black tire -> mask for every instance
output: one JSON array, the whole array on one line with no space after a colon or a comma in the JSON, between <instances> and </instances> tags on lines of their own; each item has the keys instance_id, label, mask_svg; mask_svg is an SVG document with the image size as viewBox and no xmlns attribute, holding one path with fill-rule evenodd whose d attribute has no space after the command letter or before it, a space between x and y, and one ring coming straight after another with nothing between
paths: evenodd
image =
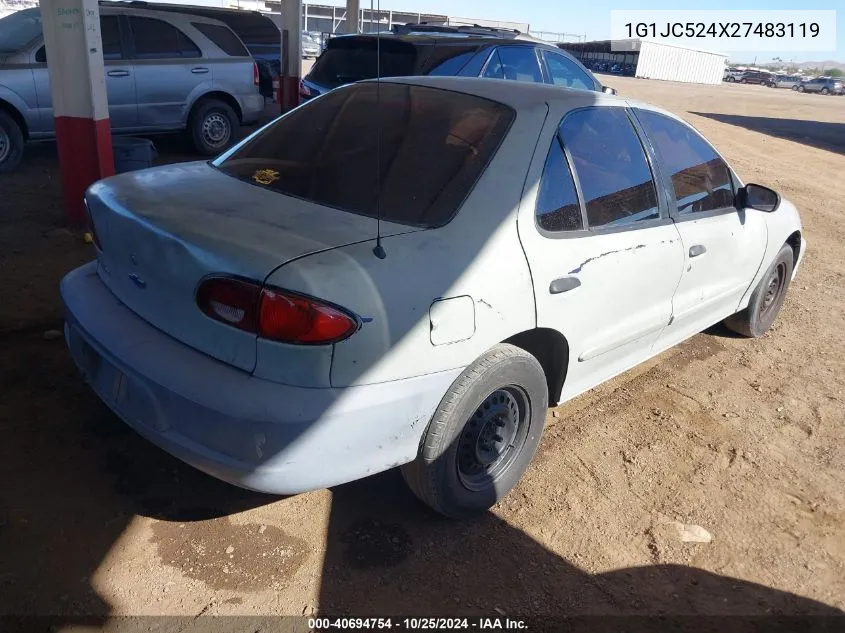
<instances>
[{"instance_id":1,"label":"black tire","mask_svg":"<svg viewBox=\"0 0 845 633\"><path fill-rule=\"evenodd\" d=\"M791 245L785 244L779 252L773 263L769 268L752 294L747 308L727 318L724 323L729 329L737 333L750 338L756 338L762 336L772 325L781 309L788 288L791 280L793 269L794 253Z\"/></svg>"},{"instance_id":2,"label":"black tire","mask_svg":"<svg viewBox=\"0 0 845 633\"><path fill-rule=\"evenodd\" d=\"M827 95L831 92L826 88L822 88L821 91L820 91L822 95Z\"/></svg>"},{"instance_id":3,"label":"black tire","mask_svg":"<svg viewBox=\"0 0 845 633\"><path fill-rule=\"evenodd\" d=\"M798 86L797 90L802 93L805 92L805 88L802 84L801 86Z\"/></svg>"},{"instance_id":4,"label":"black tire","mask_svg":"<svg viewBox=\"0 0 845 633\"><path fill-rule=\"evenodd\" d=\"M795 85L790 88L794 91L799 91L799 87L796 85Z\"/></svg>"},{"instance_id":5,"label":"black tire","mask_svg":"<svg viewBox=\"0 0 845 633\"><path fill-rule=\"evenodd\" d=\"M746 84L748 83L746 79L741 79L740 82L742 84Z\"/></svg>"},{"instance_id":6,"label":"black tire","mask_svg":"<svg viewBox=\"0 0 845 633\"><path fill-rule=\"evenodd\" d=\"M544 371L536 358L518 347L499 343L464 370L451 386L435 412L424 435L418 458L401 469L405 481L417 497L436 511L450 518L463 518L484 512L505 496L521 478L537 449L543 429L548 406L548 391ZM495 460L485 466L481 457Z\"/></svg>"},{"instance_id":7,"label":"black tire","mask_svg":"<svg viewBox=\"0 0 845 633\"><path fill-rule=\"evenodd\" d=\"M189 120L189 129L194 146L199 153L208 156L216 156L222 152L234 143L240 125L238 117L234 110L227 104L215 99L209 99L201 102L196 106Z\"/></svg>"},{"instance_id":8,"label":"black tire","mask_svg":"<svg viewBox=\"0 0 845 633\"><path fill-rule=\"evenodd\" d=\"M12 172L19 164L23 156L25 143L23 133L20 127L13 117L3 110L0 110L0 173Z\"/></svg>"}]
</instances>

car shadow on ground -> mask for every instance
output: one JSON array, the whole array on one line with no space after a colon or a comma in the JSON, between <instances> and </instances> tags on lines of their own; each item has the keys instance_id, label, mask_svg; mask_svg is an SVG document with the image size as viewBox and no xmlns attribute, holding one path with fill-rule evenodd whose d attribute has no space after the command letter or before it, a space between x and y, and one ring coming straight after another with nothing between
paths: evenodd
<instances>
[{"instance_id":1,"label":"car shadow on ground","mask_svg":"<svg viewBox=\"0 0 845 633\"><path fill-rule=\"evenodd\" d=\"M845 123L828 122L794 119L786 119L767 117L760 117L690 111L692 114L754 131L797 142L814 147L840 153L845 153Z\"/></svg>"}]
</instances>

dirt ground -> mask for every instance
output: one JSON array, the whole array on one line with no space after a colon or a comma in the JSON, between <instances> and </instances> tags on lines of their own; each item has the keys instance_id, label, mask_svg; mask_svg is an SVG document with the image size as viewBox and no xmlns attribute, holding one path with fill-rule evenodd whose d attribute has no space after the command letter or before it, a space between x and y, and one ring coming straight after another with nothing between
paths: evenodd
<instances>
[{"instance_id":1,"label":"dirt ground","mask_svg":"<svg viewBox=\"0 0 845 633\"><path fill-rule=\"evenodd\" d=\"M713 141L745 179L774 187L801 209L809 251L775 327L759 341L737 338L718 327L550 413L540 450L522 483L487 516L458 524L436 517L409 494L395 471L333 489L282 499L245 492L202 475L147 443L114 417L83 385L61 340L44 333L62 326L57 284L64 273L93 256L78 235L65 231L54 146L32 146L19 172L0 179L0 615L52 614L69 623L85 620L99 625L118 615L303 614L712 614L831 613L845 608L845 216L845 99L734 85L694 86L610 77L605 80L622 94L657 103L685 117ZM676 523L699 525L712 535L711 543L682 543ZM175 138L161 143L166 161L190 158Z\"/></svg>"}]
</instances>

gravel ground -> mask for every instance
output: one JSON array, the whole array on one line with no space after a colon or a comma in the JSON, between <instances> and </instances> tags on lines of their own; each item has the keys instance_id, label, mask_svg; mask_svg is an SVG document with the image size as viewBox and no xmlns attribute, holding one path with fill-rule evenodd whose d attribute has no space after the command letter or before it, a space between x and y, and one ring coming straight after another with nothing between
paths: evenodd
<instances>
[{"instance_id":1,"label":"gravel ground","mask_svg":"<svg viewBox=\"0 0 845 633\"><path fill-rule=\"evenodd\" d=\"M57 284L64 273L92 257L90 247L64 228L55 149L50 144L31 147L19 173L0 176L0 461L0 614L54 614L71 623L87 616L96 625L118 615L451 613L456 614L826 614L845 608L845 360L845 217L841 200L845 164L845 99L734 85L706 87L608 77L620 93L664 105L704 131L745 179L776 187L801 209L810 250L776 325L762 340L739 339L718 327L550 413L540 451L523 481L506 500L479 519L456 524L436 517L409 495L395 471L341 487L282 499L249 493L215 481L174 460L127 429L83 385L61 341L44 332L62 328ZM679 525L700 526L713 537L710 543L682 542ZM161 142L165 161L191 159L176 139Z\"/></svg>"}]
</instances>

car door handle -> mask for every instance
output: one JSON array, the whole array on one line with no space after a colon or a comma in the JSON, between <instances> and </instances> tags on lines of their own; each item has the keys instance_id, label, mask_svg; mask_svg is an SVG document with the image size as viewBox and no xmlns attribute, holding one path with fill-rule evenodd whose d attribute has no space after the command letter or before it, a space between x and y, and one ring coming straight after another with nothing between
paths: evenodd
<instances>
[{"instance_id":1,"label":"car door handle","mask_svg":"<svg viewBox=\"0 0 845 633\"><path fill-rule=\"evenodd\" d=\"M111 70L107 72L108 76L115 77L122 77L129 76L129 71L125 70Z\"/></svg>"},{"instance_id":2,"label":"car door handle","mask_svg":"<svg viewBox=\"0 0 845 633\"><path fill-rule=\"evenodd\" d=\"M550 294L558 294L572 290L580 286L581 284L580 280L576 277L561 277L563 278L556 279L551 282L549 289Z\"/></svg>"},{"instance_id":3,"label":"car door handle","mask_svg":"<svg viewBox=\"0 0 845 633\"><path fill-rule=\"evenodd\" d=\"M191 71L194 74L204 74L209 72L209 69L204 67L195 67L197 68L192 68Z\"/></svg>"},{"instance_id":4,"label":"car door handle","mask_svg":"<svg viewBox=\"0 0 845 633\"><path fill-rule=\"evenodd\" d=\"M702 255L706 252L706 247L703 245L692 245L689 250L689 257L692 258Z\"/></svg>"}]
</instances>

